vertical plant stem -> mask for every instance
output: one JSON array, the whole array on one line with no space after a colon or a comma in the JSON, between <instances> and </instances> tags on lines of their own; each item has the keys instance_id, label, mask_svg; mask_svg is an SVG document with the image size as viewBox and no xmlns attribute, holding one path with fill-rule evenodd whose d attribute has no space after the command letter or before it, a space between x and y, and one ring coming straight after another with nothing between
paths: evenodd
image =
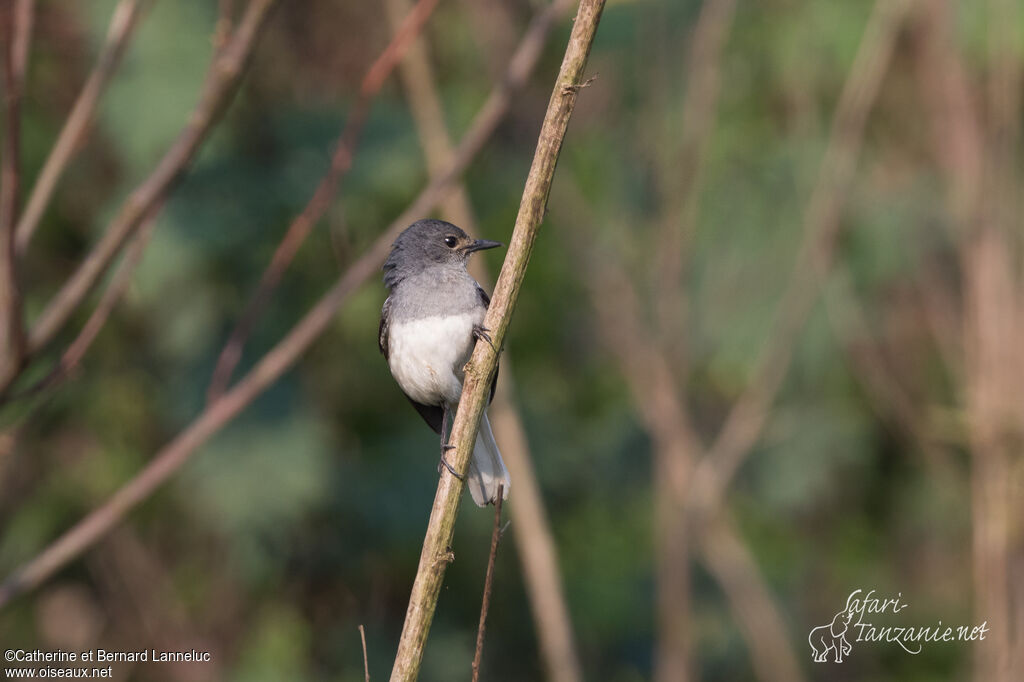
<instances>
[{"instance_id":1,"label":"vertical plant stem","mask_svg":"<svg viewBox=\"0 0 1024 682\"><path fill-rule=\"evenodd\" d=\"M0 242L0 381L18 372L24 360L26 343L14 240L20 190L21 100L30 42L35 0L7 0L0 11L0 20L3 30L2 67L4 118L4 125L0 135Z\"/></svg>"},{"instance_id":2,"label":"vertical plant stem","mask_svg":"<svg viewBox=\"0 0 1024 682\"><path fill-rule=\"evenodd\" d=\"M93 68L75 102L44 164L37 177L16 228L16 249L19 254L25 252L39 224L60 179L85 137L106 84L117 69L125 48L132 37L144 3L139 0L121 0L113 12L104 45Z\"/></svg>"},{"instance_id":3,"label":"vertical plant stem","mask_svg":"<svg viewBox=\"0 0 1024 682\"><path fill-rule=\"evenodd\" d=\"M452 430L451 441L456 447L450 458L457 470L466 470L485 403L487 390L497 365L497 351L505 337L545 209L560 149L582 83L581 79L604 5L604 0L581 0L563 62L547 109L508 251L483 325L490 330L493 344L478 344L466 368L463 392ZM453 558L450 547L454 531L454 524L463 487L463 482L446 472L441 477L433 505L392 674L391 680L415 680L418 675L424 649L447 565Z\"/></svg>"},{"instance_id":4,"label":"vertical plant stem","mask_svg":"<svg viewBox=\"0 0 1024 682\"><path fill-rule=\"evenodd\" d=\"M524 427L513 397L513 373L507 356L503 359L504 369L489 409L489 417L511 477L516 481L516 497L509 511L527 594L535 623L537 638L547 678L551 682L581 682L582 672L558 564L557 549L533 465ZM410 47L400 66L400 74L424 153L428 171L432 179L439 177L450 164L455 152L444 118L444 111L425 36L421 36ZM464 184L460 182L440 205L443 217L479 237L479 226ZM394 30L409 12L411 0L387 0L386 4ZM471 272L481 283L493 281L482 258L470 263ZM564 0L557 0L551 7L568 7Z\"/></svg>"}]
</instances>

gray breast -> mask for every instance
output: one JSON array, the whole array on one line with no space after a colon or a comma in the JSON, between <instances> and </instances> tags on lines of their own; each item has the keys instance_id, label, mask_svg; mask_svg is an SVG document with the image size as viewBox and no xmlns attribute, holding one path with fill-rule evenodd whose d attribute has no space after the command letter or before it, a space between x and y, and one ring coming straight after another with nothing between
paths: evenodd
<instances>
[{"instance_id":1,"label":"gray breast","mask_svg":"<svg viewBox=\"0 0 1024 682\"><path fill-rule=\"evenodd\" d=\"M478 285L463 267L439 267L429 269L402 280L393 293L392 310L392 320L406 320L467 313L483 307L477 290Z\"/></svg>"}]
</instances>

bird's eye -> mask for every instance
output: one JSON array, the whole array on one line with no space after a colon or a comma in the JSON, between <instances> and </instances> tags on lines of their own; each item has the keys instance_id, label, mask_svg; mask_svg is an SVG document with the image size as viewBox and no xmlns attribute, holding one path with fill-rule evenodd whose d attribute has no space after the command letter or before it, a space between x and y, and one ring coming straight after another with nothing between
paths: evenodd
<instances>
[{"instance_id":1,"label":"bird's eye","mask_svg":"<svg viewBox=\"0 0 1024 682\"><path fill-rule=\"evenodd\" d=\"M450 248L455 248L458 242L457 238L453 236L447 236L444 240L445 244Z\"/></svg>"}]
</instances>

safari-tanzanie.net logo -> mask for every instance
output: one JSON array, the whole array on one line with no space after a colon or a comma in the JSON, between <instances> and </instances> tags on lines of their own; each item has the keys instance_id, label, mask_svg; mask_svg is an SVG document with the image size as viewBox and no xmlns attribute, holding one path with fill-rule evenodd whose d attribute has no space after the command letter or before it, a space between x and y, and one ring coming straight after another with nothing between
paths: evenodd
<instances>
[{"instance_id":1,"label":"safari-tanzanie.net logo","mask_svg":"<svg viewBox=\"0 0 1024 682\"><path fill-rule=\"evenodd\" d=\"M915 626L906 626L887 623L895 616L908 607L899 592L896 597L882 598L877 596L874 589L864 594L862 589L856 589L848 596L845 607L835 614L831 622L812 629L808 637L813 659L817 663L835 662L840 664L853 650L852 643L869 642L880 642L896 644L909 654L920 654L926 644L975 641L984 640L989 630L986 621L978 625L944 625L940 619L935 625Z\"/></svg>"}]
</instances>

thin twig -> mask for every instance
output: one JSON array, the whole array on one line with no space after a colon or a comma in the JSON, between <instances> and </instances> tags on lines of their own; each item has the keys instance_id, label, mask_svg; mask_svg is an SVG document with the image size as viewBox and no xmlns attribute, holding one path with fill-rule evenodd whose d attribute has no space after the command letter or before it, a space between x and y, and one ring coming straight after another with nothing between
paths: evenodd
<instances>
[{"instance_id":1,"label":"thin twig","mask_svg":"<svg viewBox=\"0 0 1024 682\"><path fill-rule=\"evenodd\" d=\"M758 678L767 682L799 682L803 678L795 655L785 636L784 619L755 563L732 525L716 517L691 522L685 502L693 463L706 455L696 433L683 394L672 378L669 360L657 336L649 331L640 315L641 302L638 292L619 264L612 256L585 262L582 269L597 317L598 331L622 366L622 372L652 440L656 496L657 608L658 636L655 679L673 681L690 678L689 643L689 543L694 540L703 560L728 597L731 609L747 642ZM569 207L579 223L592 224L599 220L575 200ZM747 627L751 620L774 625L769 635ZM728 554L718 551L728 547Z\"/></svg>"},{"instance_id":2,"label":"thin twig","mask_svg":"<svg viewBox=\"0 0 1024 682\"><path fill-rule=\"evenodd\" d=\"M3 55L4 111L5 124L0 145L0 382L17 374L24 361L26 341L18 274L18 266L14 243L20 189L21 101L34 15L34 0L7 1L2 10L4 41Z\"/></svg>"},{"instance_id":3,"label":"thin twig","mask_svg":"<svg viewBox=\"0 0 1024 682\"><path fill-rule=\"evenodd\" d=\"M446 196L506 113L512 100L512 93L521 88L536 66L552 26L572 0L555 0L555 2L538 12L531 21L510 62L504 79L490 92L463 138L452 162L443 172L436 175L407 209L399 216L369 250L383 261L391 242L401 228L420 217ZM270 278L279 278L306 236L300 229L308 231L311 227L297 227L294 223L286 234L288 245L284 242L279 246L263 278L269 285L259 287L242 320L221 351L210 387L207 391L208 397L217 394L217 385L226 386L233 368L237 366L249 331L242 328L247 316L254 322L262 303L256 299L261 289L269 294L273 288L269 283ZM391 55L384 59L385 53L376 62L379 66L366 76L365 85L379 88L379 84L391 70L383 68L398 51L391 46ZM271 273L272 268L282 270L277 274ZM280 265L274 266L274 261L280 261Z\"/></svg>"},{"instance_id":4,"label":"thin twig","mask_svg":"<svg viewBox=\"0 0 1024 682\"><path fill-rule=\"evenodd\" d=\"M808 203L803 222L803 242L787 288L777 308L768 341L761 351L753 377L744 392L734 404L710 450L695 473L692 501L696 507L708 510L716 508L729 483L754 445L768 417L769 408L781 386L793 356L796 338L813 308L830 265L841 225L839 220L842 204L853 176L867 118L889 65L900 29L914 0L877 0L837 107L828 144L821 164L818 183Z\"/></svg>"},{"instance_id":5,"label":"thin twig","mask_svg":"<svg viewBox=\"0 0 1024 682\"><path fill-rule=\"evenodd\" d=\"M535 470L524 426L515 406L508 357L503 362L503 380L499 380L495 396L488 410L492 427L510 472L510 476L516 483L516 501L509 510L514 530L513 536L522 567L524 582L536 625L541 655L547 673L545 678L551 682L582 682L583 674L559 565L558 551Z\"/></svg>"},{"instance_id":6,"label":"thin twig","mask_svg":"<svg viewBox=\"0 0 1024 682\"><path fill-rule=\"evenodd\" d=\"M750 649L752 666L758 679L768 682L796 682L805 679L787 634L786 622L757 566L755 559L726 514L721 514L702 528L699 538L702 561L721 588Z\"/></svg>"},{"instance_id":7,"label":"thin twig","mask_svg":"<svg viewBox=\"0 0 1024 682\"><path fill-rule=\"evenodd\" d=\"M472 663L472 682L478 682L486 625L486 620L490 604L490 600L493 588L493 574L498 546L501 536L501 514L503 502L504 484L499 484L495 505L494 522L485 579L474 657Z\"/></svg>"},{"instance_id":8,"label":"thin twig","mask_svg":"<svg viewBox=\"0 0 1024 682\"><path fill-rule=\"evenodd\" d=\"M299 215L292 221L275 251L244 311L220 353L207 390L207 402L212 401L224 392L240 359L246 342L274 290L278 286L285 271L310 233L329 207L335 196L342 180L351 168L356 147L374 99L412 41L422 30L439 0L419 0L395 33L392 39L367 71L361 85L358 99L338 139L328 171L321 179L307 204Z\"/></svg>"},{"instance_id":9,"label":"thin twig","mask_svg":"<svg viewBox=\"0 0 1024 682\"><path fill-rule=\"evenodd\" d=\"M29 334L28 353L36 353L51 341L74 313L130 237L138 230L144 218L156 203L163 199L191 161L236 88L256 41L257 36L276 0L251 0L242 19L229 44L217 54L202 89L199 101L184 128L153 171L130 195L97 244L40 314Z\"/></svg>"},{"instance_id":10,"label":"thin twig","mask_svg":"<svg viewBox=\"0 0 1024 682\"><path fill-rule=\"evenodd\" d=\"M53 369L34 384L9 396L0 395L0 404L22 399L52 388L68 377L75 371L87 351L102 329L111 314L131 283L133 275L141 259L152 232L156 214L159 210L159 203L149 218L146 219L127 247L123 258L107 286L99 302L75 339L66 349Z\"/></svg>"},{"instance_id":11,"label":"thin twig","mask_svg":"<svg viewBox=\"0 0 1024 682\"><path fill-rule=\"evenodd\" d=\"M425 35L420 35L410 45L399 65L399 74L423 151L429 176L436 177L441 173L450 161L453 151L451 138L446 124L444 111ZM447 220L458 225L472 236L478 233L476 218L473 213L464 183L460 181L441 205L441 211ZM384 3L393 29L397 31L412 5L410 0L388 0ZM473 265L483 263L483 259L473 259Z\"/></svg>"},{"instance_id":12,"label":"thin twig","mask_svg":"<svg viewBox=\"0 0 1024 682\"><path fill-rule=\"evenodd\" d=\"M695 25L686 66L686 82L678 153L673 154L670 174L662 166L660 189L661 211L655 272L655 311L657 323L650 336L658 341L664 356L661 371L655 371L650 386L668 385L650 395L651 402L660 403L654 425L662 425L654 455L656 533L656 564L658 631L654 666L656 680L683 680L691 677L690 617L688 523L685 508L689 476L702 449L683 395L676 395L671 377L685 377L689 363L685 329L689 299L683 277L697 221L699 193L707 148L715 124L723 50L735 16L735 0L705 0ZM675 419L665 420L666 408L675 411ZM677 421L674 433L665 429ZM672 178L672 184L667 186L664 178Z\"/></svg>"},{"instance_id":13,"label":"thin twig","mask_svg":"<svg viewBox=\"0 0 1024 682\"><path fill-rule=\"evenodd\" d=\"M361 640L364 668L364 682L370 682L370 677L368 659L365 629L361 623L358 627Z\"/></svg>"},{"instance_id":14,"label":"thin twig","mask_svg":"<svg viewBox=\"0 0 1024 682\"><path fill-rule=\"evenodd\" d=\"M937 480L951 482L958 475L950 452L936 442L928 432L927 427L912 398L895 377L894 369L886 357L880 342L871 335L865 310L852 285L848 270L836 266L832 281L832 285L825 293L823 300L826 316L839 342L843 346L854 368L857 379L873 399L869 402L881 418L893 422L920 452Z\"/></svg>"},{"instance_id":15,"label":"thin twig","mask_svg":"<svg viewBox=\"0 0 1024 682\"><path fill-rule=\"evenodd\" d=\"M126 46L130 41L142 9L146 3L139 0L121 0L115 8L110 21L105 42L95 64L75 102L36 180L16 228L16 250L20 255L25 252L51 199L56 186L71 160L79 148L93 117L101 95L107 83L119 65Z\"/></svg>"},{"instance_id":16,"label":"thin twig","mask_svg":"<svg viewBox=\"0 0 1024 682\"><path fill-rule=\"evenodd\" d=\"M495 287L494 294L483 324L489 330L494 344L477 344L465 371L463 390L449 441L457 446L449 456L457 470L464 471L468 464L491 378L495 372L498 356L495 348L501 348L521 288L530 254L544 214L557 160L577 95L575 91L565 92L565 86L580 83L605 0L581 0L564 59L549 102L505 261ZM454 523L463 487L462 481L449 473L442 473L433 505L391 678L392 682L415 680L418 674L425 644L448 562L440 559L448 555L454 531Z\"/></svg>"},{"instance_id":17,"label":"thin twig","mask_svg":"<svg viewBox=\"0 0 1024 682\"><path fill-rule=\"evenodd\" d=\"M656 277L658 332L671 359L681 372L685 372L685 334L687 299L683 276L686 255L696 229L699 193L707 148L715 125L723 49L735 16L736 0L707 0L703 5L693 31L686 72L687 85L683 103L678 149L670 161L671 172L663 168L659 189L662 206L655 273ZM673 64L670 77L676 77Z\"/></svg>"},{"instance_id":18,"label":"thin twig","mask_svg":"<svg viewBox=\"0 0 1024 682\"><path fill-rule=\"evenodd\" d=\"M538 12L524 36L502 84L495 88L475 118L445 173L428 184L404 212L394 220L369 249L340 276L338 280L300 321L239 381L216 401L210 404L174 439L155 454L147 466L126 483L105 502L18 569L0 587L0 609L17 595L38 585L93 544L182 466L196 450L288 370L332 322L341 306L356 289L378 272L392 242L402 229L441 199L481 149L507 110L513 92L525 82L536 65L548 34L561 9L553 4Z\"/></svg>"},{"instance_id":19,"label":"thin twig","mask_svg":"<svg viewBox=\"0 0 1024 682\"><path fill-rule=\"evenodd\" d=\"M648 328L640 314L640 296L618 263L610 258L585 262L581 269L596 312L598 330L619 361L634 401L651 436L653 453L654 535L656 610L655 680L659 682L685 682L692 679L690 622L690 529L685 501L693 469L703 448L682 395L675 384L671 365L656 343L657 335L645 332ZM589 220L574 222L578 224L592 224Z\"/></svg>"},{"instance_id":20,"label":"thin twig","mask_svg":"<svg viewBox=\"0 0 1024 682\"><path fill-rule=\"evenodd\" d=\"M988 69L986 83L984 158L981 190L974 214L958 244L964 284L965 389L971 459L972 551L975 613L986 619L993 634L977 647L974 660L975 681L1008 682L1019 678L1019 665L1024 653L1014 650L1021 637L1017 631L1024 620L1024 606L1018 601L1021 549L1019 471L1024 429L1024 369L1018 359L1024 339L1024 317L1021 313L1022 281L1020 275L1019 150L1021 62L1015 26L1019 25L1019 9L1013 1L989 0L987 10Z\"/></svg>"},{"instance_id":21,"label":"thin twig","mask_svg":"<svg viewBox=\"0 0 1024 682\"><path fill-rule=\"evenodd\" d=\"M975 613L992 625L993 635L978 645L974 658L974 679L987 682L1014 679L1024 656L1024 635L1019 627L1014 641L1013 624L1022 622L1019 580L1014 580L1013 522L1020 517L1019 496L1012 490L1014 445L1020 442L1021 377L1016 355L1021 345L1020 282L1010 256L1020 239L1014 214L1016 198L1013 159L1019 104L1019 60L1012 47L1012 4L992 5L989 20L990 72L987 107L978 106L969 87L966 68L955 42L949 3L930 0L919 14L918 77L933 138L931 147L945 176L947 201L955 223L963 285L961 325L963 342L954 355L956 375L965 399L971 459L972 553ZM988 111L988 140L979 111Z\"/></svg>"},{"instance_id":22,"label":"thin twig","mask_svg":"<svg viewBox=\"0 0 1024 682\"><path fill-rule=\"evenodd\" d=\"M558 565L557 550L532 461L524 427L513 400L513 372L507 354L503 358L504 371L489 409L489 417L511 476L516 482L516 503L510 509L525 586L536 625L537 636L548 679L552 682L581 682L582 671ZM421 35L410 47L400 65L400 74L423 150L430 178L437 177L445 171L454 153L425 37ZM478 225L464 183L460 181L441 205L441 214L473 235L478 233ZM410 0L387 0L386 6L395 29L409 10ZM470 266L475 277L482 282L493 282L482 259L475 259Z\"/></svg>"},{"instance_id":23,"label":"thin twig","mask_svg":"<svg viewBox=\"0 0 1024 682\"><path fill-rule=\"evenodd\" d=\"M231 37L234 21L234 0L218 0L218 18L214 33L214 46L216 50L221 50Z\"/></svg>"}]
</instances>

